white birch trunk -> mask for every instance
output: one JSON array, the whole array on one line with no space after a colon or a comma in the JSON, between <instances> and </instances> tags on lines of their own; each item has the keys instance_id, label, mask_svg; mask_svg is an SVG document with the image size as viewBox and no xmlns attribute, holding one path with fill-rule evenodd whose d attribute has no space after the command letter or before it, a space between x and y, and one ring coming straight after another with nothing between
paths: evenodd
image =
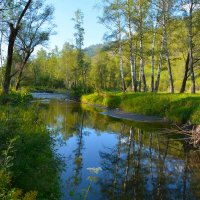
<instances>
[{"instance_id":1,"label":"white birch trunk","mask_svg":"<svg viewBox=\"0 0 200 200\"><path fill-rule=\"evenodd\" d=\"M162 67L163 53L164 39L163 35L162 37L161 50L160 49L159 62L157 72L157 78L155 83L155 87L154 88L156 92L158 92L160 80L160 76Z\"/></svg>"},{"instance_id":2,"label":"white birch trunk","mask_svg":"<svg viewBox=\"0 0 200 200\"><path fill-rule=\"evenodd\" d=\"M118 35L119 51L120 67L120 71L122 82L122 89L124 93L126 89L125 85L124 76L123 61L123 53L122 46L121 31L121 23L120 14L118 10L117 11L117 21L118 31ZM117 6L119 5L119 1L117 0L116 1Z\"/></svg>"},{"instance_id":3,"label":"white birch trunk","mask_svg":"<svg viewBox=\"0 0 200 200\"><path fill-rule=\"evenodd\" d=\"M141 80L143 84L143 90L146 91L146 80L144 70L144 63L143 48L143 20L142 11L142 7L141 2L139 8L140 18L139 23L140 39L140 76L139 87L139 91L141 91Z\"/></svg>"},{"instance_id":4,"label":"white birch trunk","mask_svg":"<svg viewBox=\"0 0 200 200\"><path fill-rule=\"evenodd\" d=\"M166 16L166 12L169 12L167 11L166 10L166 6L165 2L167 1L163 0L162 0L162 4L163 18L163 28L164 44L164 49L167 62L168 72L169 81L170 85L170 92L173 93L174 93L174 89L173 78L171 68L171 64L169 56L168 45L168 39L166 23L167 23Z\"/></svg>"},{"instance_id":5,"label":"white birch trunk","mask_svg":"<svg viewBox=\"0 0 200 200\"><path fill-rule=\"evenodd\" d=\"M193 24L192 20L193 16L191 15L193 15L193 11L194 1L192 0L190 0L190 4L189 17L189 66L190 70L191 82L192 86L191 87L191 93L193 93L194 94L196 89L195 86L195 78L193 66L193 43L192 45L193 41L193 30L192 32Z\"/></svg>"},{"instance_id":6,"label":"white birch trunk","mask_svg":"<svg viewBox=\"0 0 200 200\"><path fill-rule=\"evenodd\" d=\"M131 74L131 81L132 91L137 91L136 76L136 70L134 70L134 66L133 51L133 40L131 22L131 15L130 0L127 0L127 7L126 16L128 29L129 43L129 55Z\"/></svg>"},{"instance_id":7,"label":"white birch trunk","mask_svg":"<svg viewBox=\"0 0 200 200\"><path fill-rule=\"evenodd\" d=\"M154 31L152 45L152 63L151 78L151 91L154 92L154 77L155 63L155 45L157 32L158 20L157 20Z\"/></svg>"}]
</instances>

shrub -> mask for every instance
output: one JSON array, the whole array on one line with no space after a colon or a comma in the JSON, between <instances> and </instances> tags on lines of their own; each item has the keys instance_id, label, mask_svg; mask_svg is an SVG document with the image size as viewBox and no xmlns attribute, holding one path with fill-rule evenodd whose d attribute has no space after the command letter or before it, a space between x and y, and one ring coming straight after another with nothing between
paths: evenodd
<instances>
[{"instance_id":1,"label":"shrub","mask_svg":"<svg viewBox=\"0 0 200 200\"><path fill-rule=\"evenodd\" d=\"M17 105L23 105L29 103L32 99L32 95L26 90L22 91L16 92L11 91L8 95L5 95L1 94L0 97L0 104L4 104Z\"/></svg>"}]
</instances>

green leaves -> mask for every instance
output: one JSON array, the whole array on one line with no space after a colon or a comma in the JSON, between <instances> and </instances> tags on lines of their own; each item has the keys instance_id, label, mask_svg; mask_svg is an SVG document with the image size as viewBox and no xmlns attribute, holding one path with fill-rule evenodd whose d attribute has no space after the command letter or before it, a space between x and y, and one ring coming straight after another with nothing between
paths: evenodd
<instances>
[{"instance_id":1,"label":"green leaves","mask_svg":"<svg viewBox=\"0 0 200 200\"><path fill-rule=\"evenodd\" d=\"M59 199L60 195L58 170L61 163L60 158L54 154L53 149L54 142L46 128L46 126L41 119L36 106L27 108L7 107L1 107L0 124L1 127L0 132L0 190L1 193L1 185L5 188L4 191L9 191L11 192L14 187L22 189L25 192L33 191L33 193L27 193L24 198L27 199L31 199L37 194L37 199ZM5 181L1 182L3 177Z\"/></svg>"}]
</instances>

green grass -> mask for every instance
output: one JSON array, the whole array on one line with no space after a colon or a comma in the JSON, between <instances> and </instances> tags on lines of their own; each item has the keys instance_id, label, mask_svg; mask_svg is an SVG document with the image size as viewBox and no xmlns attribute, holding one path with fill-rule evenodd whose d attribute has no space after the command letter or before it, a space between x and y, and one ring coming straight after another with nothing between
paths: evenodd
<instances>
[{"instance_id":1,"label":"green grass","mask_svg":"<svg viewBox=\"0 0 200 200\"><path fill-rule=\"evenodd\" d=\"M59 176L59 169L61 162L60 158L55 154L53 149L55 142L46 128L46 125L39 113L40 108L35 105L25 108L9 106L1 106L0 107L0 149L0 199L11 200L19 199L40 200L49 200L60 199Z\"/></svg>"},{"instance_id":2,"label":"green grass","mask_svg":"<svg viewBox=\"0 0 200 200\"><path fill-rule=\"evenodd\" d=\"M29 92L28 90L24 90L20 91L10 91L8 95L1 94L3 93L0 90L0 105L6 105L4 104L9 105L24 105L28 103L32 100L32 96Z\"/></svg>"},{"instance_id":3,"label":"green grass","mask_svg":"<svg viewBox=\"0 0 200 200\"><path fill-rule=\"evenodd\" d=\"M124 93L126 94L120 93L103 93L96 93L88 95L83 95L81 99L81 103L86 103L100 105L105 106L109 108L118 108L124 111L147 115L154 115L164 117L168 119L173 122L180 123L185 123L189 121L195 124L200 124L200 118L199 120L200 112L200 94L195 95L187 94L179 94L157 93Z\"/></svg>"}]
</instances>

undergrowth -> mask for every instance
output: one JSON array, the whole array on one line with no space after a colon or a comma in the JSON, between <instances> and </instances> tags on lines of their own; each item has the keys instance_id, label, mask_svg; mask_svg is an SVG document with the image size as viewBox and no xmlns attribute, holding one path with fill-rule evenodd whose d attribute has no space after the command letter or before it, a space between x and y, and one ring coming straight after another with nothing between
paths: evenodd
<instances>
[{"instance_id":1,"label":"undergrowth","mask_svg":"<svg viewBox=\"0 0 200 200\"><path fill-rule=\"evenodd\" d=\"M0 148L0 199L5 200L52 200L60 198L59 181L59 177L58 170L60 161L58 157L54 154L53 149L54 142L46 128L46 126L43 122L36 106L31 106L27 108L8 106L0 106Z\"/></svg>"},{"instance_id":2,"label":"undergrowth","mask_svg":"<svg viewBox=\"0 0 200 200\"><path fill-rule=\"evenodd\" d=\"M23 90L19 91L10 91L9 94L5 95L0 91L0 104L3 105L24 105L28 103L32 100L32 96L28 90Z\"/></svg>"}]
</instances>

